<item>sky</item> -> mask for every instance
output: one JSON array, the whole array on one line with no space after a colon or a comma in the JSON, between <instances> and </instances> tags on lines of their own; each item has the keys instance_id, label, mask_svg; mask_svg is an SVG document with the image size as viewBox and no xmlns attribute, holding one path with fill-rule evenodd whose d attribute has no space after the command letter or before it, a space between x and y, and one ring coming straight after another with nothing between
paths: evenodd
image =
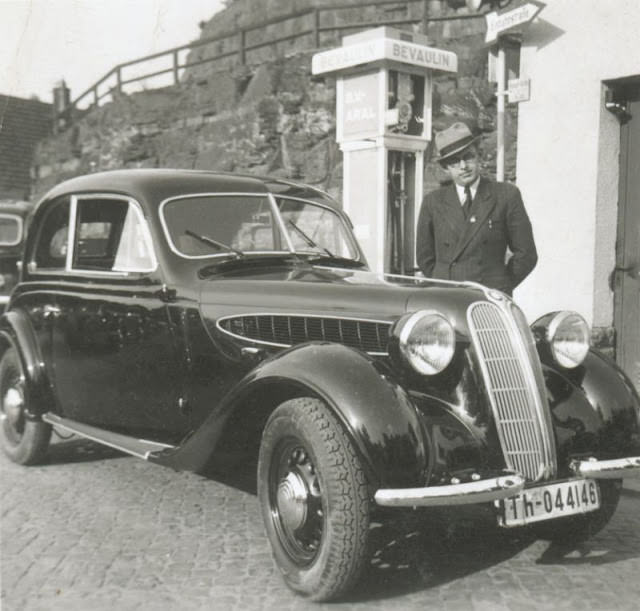
<instances>
[{"instance_id":1,"label":"sky","mask_svg":"<svg viewBox=\"0 0 640 611\"><path fill-rule=\"evenodd\" d=\"M224 6L222 0L0 0L0 94L29 98L34 96L45 102L52 102L52 88L63 79L71 90L71 99L76 98L119 63L134 59L196 40L200 35L199 22L208 20Z\"/></svg>"}]
</instances>

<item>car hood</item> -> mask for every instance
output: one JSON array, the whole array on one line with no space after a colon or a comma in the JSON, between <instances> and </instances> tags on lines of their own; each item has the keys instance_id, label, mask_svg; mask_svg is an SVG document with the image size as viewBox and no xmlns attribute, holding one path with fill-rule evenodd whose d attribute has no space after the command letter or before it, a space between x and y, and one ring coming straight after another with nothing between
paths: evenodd
<instances>
[{"instance_id":1,"label":"car hood","mask_svg":"<svg viewBox=\"0 0 640 611\"><path fill-rule=\"evenodd\" d=\"M373 272L315 265L293 265L249 270L244 268L211 277L204 280L200 298L203 310L209 315L223 316L231 314L297 314L319 316L350 317L384 321L393 321L406 312L422 309L433 309L447 314L454 327L466 328L466 310L470 303L484 299L483 288L411 277L377 274Z\"/></svg>"}]
</instances>

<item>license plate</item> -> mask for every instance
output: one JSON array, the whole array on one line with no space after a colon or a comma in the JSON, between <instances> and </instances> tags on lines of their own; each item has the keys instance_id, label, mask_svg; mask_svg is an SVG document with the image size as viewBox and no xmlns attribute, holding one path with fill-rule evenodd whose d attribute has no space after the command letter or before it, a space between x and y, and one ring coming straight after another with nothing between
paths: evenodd
<instances>
[{"instance_id":1,"label":"license plate","mask_svg":"<svg viewBox=\"0 0 640 611\"><path fill-rule=\"evenodd\" d=\"M506 527L519 526L539 521L594 511L600 507L600 498L599 489L596 481L588 479L581 479L552 484L523 490L520 494L495 502L501 513L498 519L500 525Z\"/></svg>"}]
</instances>

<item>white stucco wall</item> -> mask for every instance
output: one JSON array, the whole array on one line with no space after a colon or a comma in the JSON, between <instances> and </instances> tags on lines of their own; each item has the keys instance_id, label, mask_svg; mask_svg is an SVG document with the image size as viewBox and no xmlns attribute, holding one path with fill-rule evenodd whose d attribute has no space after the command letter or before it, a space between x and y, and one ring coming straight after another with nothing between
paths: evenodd
<instances>
[{"instance_id":1,"label":"white stucco wall","mask_svg":"<svg viewBox=\"0 0 640 611\"><path fill-rule=\"evenodd\" d=\"M525 30L522 49L520 77L531 79L531 99L519 105L517 181L532 221L540 260L535 270L516 291L516 298L531 320L550 310L571 309L581 312L593 326L608 326L613 324L613 295L607 285L607 277L614 265L618 188L619 125L614 116L604 109L604 80L640 75L640 0L546 0L546 6L537 20Z\"/></svg>"}]
</instances>

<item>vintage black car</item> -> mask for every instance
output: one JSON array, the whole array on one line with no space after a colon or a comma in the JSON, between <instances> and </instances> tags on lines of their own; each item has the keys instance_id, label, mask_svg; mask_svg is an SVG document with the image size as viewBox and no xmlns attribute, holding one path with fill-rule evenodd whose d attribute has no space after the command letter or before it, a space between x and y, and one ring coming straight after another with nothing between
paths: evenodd
<instances>
[{"instance_id":1,"label":"vintage black car","mask_svg":"<svg viewBox=\"0 0 640 611\"><path fill-rule=\"evenodd\" d=\"M0 394L3 450L17 463L30 464L44 459L53 426L176 469L206 470L222 446L235 446L243 462L257 461L257 491L275 560L290 588L319 601L338 597L353 585L366 561L371 519L399 509L477 504L492 511L500 526L536 528L550 537L585 538L605 525L617 507L622 477L640 473L640 398L622 370L589 347L589 328L574 312L551 313L529 327L520 309L503 293L478 285L370 273L347 219L332 199L316 189L283 180L194 171L130 170L94 174L69 180L50 191L37 207L26 245L21 279L1 320Z\"/></svg>"},{"instance_id":2,"label":"vintage black car","mask_svg":"<svg viewBox=\"0 0 640 611\"><path fill-rule=\"evenodd\" d=\"M18 278L17 264L22 258L23 241L26 233L26 226L29 215L33 208L29 202L5 200L0 200L0 313L9 301L9 296L17 282Z\"/></svg>"}]
</instances>

